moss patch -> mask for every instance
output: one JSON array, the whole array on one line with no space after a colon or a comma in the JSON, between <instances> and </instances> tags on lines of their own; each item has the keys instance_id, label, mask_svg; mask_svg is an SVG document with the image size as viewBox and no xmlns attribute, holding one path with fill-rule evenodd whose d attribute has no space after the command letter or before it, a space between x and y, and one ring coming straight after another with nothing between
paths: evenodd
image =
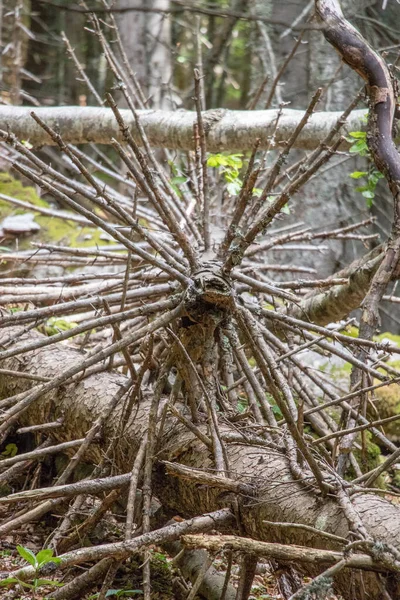
<instances>
[{"instance_id":1,"label":"moss patch","mask_svg":"<svg viewBox=\"0 0 400 600\"><path fill-rule=\"evenodd\" d=\"M9 174L4 172L0 172L0 193L36 205L34 206L49 207L49 204L44 200L39 197L35 189L30 186L24 186L21 182L14 178ZM3 218L11 213L16 214L23 214L27 209L10 204L6 200L0 199L0 216Z\"/></svg>"},{"instance_id":2,"label":"moss patch","mask_svg":"<svg viewBox=\"0 0 400 600\"><path fill-rule=\"evenodd\" d=\"M116 241L101 240L103 232L96 228L88 226L82 226L76 223L76 222L45 215L38 213L34 220L40 225L41 229L37 234L19 237L19 248L23 250L31 247L30 241L49 243L62 243L71 247L94 247L107 244L114 245ZM0 193L29 203L35 206L41 207L50 208L50 204L39 196L34 188L30 186L25 186L19 181L7 173L3 172L0 175ZM9 215L22 214L26 213L29 209L17 206L10 203L5 200L0 199L0 221ZM14 246L14 238L8 240L10 246Z\"/></svg>"},{"instance_id":3,"label":"moss patch","mask_svg":"<svg viewBox=\"0 0 400 600\"><path fill-rule=\"evenodd\" d=\"M386 340L389 340L393 343L398 347L400 347L400 335L396 335L389 332L384 332L374 337L374 340L377 341L382 342Z\"/></svg>"},{"instance_id":4,"label":"moss patch","mask_svg":"<svg viewBox=\"0 0 400 600\"><path fill-rule=\"evenodd\" d=\"M359 329L353 325L348 325L345 329L341 331L341 333L349 337L356 338L359 336Z\"/></svg>"},{"instance_id":5,"label":"moss patch","mask_svg":"<svg viewBox=\"0 0 400 600\"><path fill-rule=\"evenodd\" d=\"M365 446L360 450L355 450L354 453L356 459L360 466L363 473L366 473L376 468L384 461L384 457L382 455L380 447L373 441L373 437L371 433L367 431L364 436ZM383 474L378 477L374 483L374 487L378 487L382 489L386 489L388 481L387 474ZM355 473L350 468L349 479L351 480L355 477ZM361 435L357 435L357 440L361 446L362 439Z\"/></svg>"},{"instance_id":6,"label":"moss patch","mask_svg":"<svg viewBox=\"0 0 400 600\"><path fill-rule=\"evenodd\" d=\"M108 243L111 245L116 242L101 239L102 231L88 226L81 226L75 222L41 215L34 219L41 226L41 231L31 238L36 241L39 237L42 242L64 243L72 248L77 247L95 247L99 245L104 245Z\"/></svg>"},{"instance_id":7,"label":"moss patch","mask_svg":"<svg viewBox=\"0 0 400 600\"><path fill-rule=\"evenodd\" d=\"M369 413L370 418L376 419L381 417L382 419L398 415L400 415L400 387L397 383L392 385L382 387L375 390L375 399L374 404L376 411L372 414L373 409ZM397 420L384 425L385 433L390 440L394 442L400 441L400 418ZM379 383L377 379L373 383Z\"/></svg>"}]
</instances>

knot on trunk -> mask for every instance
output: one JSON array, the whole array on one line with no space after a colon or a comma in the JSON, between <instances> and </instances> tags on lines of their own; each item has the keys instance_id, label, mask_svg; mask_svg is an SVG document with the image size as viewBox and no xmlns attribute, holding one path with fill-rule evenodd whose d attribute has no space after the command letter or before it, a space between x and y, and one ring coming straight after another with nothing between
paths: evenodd
<instances>
[{"instance_id":1,"label":"knot on trunk","mask_svg":"<svg viewBox=\"0 0 400 600\"><path fill-rule=\"evenodd\" d=\"M223 274L221 264L215 261L203 262L197 270L191 275L192 283L185 292L184 303L187 315L193 321L198 322L202 320L207 314L214 313L221 316L232 309L233 305L233 296L231 280Z\"/></svg>"}]
</instances>

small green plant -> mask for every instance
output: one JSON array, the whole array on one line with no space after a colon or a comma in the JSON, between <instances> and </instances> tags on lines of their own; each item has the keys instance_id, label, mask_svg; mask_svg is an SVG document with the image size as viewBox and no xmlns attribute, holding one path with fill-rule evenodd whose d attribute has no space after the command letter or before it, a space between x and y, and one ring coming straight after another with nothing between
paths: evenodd
<instances>
[{"instance_id":1,"label":"small green plant","mask_svg":"<svg viewBox=\"0 0 400 600\"><path fill-rule=\"evenodd\" d=\"M234 196L239 194L244 183L240 177L240 171L243 166L243 154L238 153L238 154L210 154L207 161L207 166L213 168L219 168L226 182L226 188L229 195ZM262 189L254 187L252 191L253 195L257 197L260 197L262 193ZM281 213L290 214L289 206L287 204L281 209ZM272 195L267 197L267 201L271 203L276 198Z\"/></svg>"},{"instance_id":2,"label":"small green plant","mask_svg":"<svg viewBox=\"0 0 400 600\"><path fill-rule=\"evenodd\" d=\"M268 393L266 393L266 398L270 405L273 413L278 420L282 419L283 417L282 413L280 409L277 405L272 395Z\"/></svg>"},{"instance_id":3,"label":"small green plant","mask_svg":"<svg viewBox=\"0 0 400 600\"><path fill-rule=\"evenodd\" d=\"M369 208L372 206L378 181L385 176L375 168L367 145L366 132L358 131L354 132L350 132L347 140L352 144L349 150L350 153L358 154L363 157L367 157L369 161L369 166L367 171L355 171L349 174L352 179L366 179L366 184L356 188L356 191L360 192L366 200Z\"/></svg>"},{"instance_id":4,"label":"small green plant","mask_svg":"<svg viewBox=\"0 0 400 600\"><path fill-rule=\"evenodd\" d=\"M168 562L167 556L163 553L157 552L158 551L153 551L152 554L153 559L154 559L167 564Z\"/></svg>"},{"instance_id":5,"label":"small green plant","mask_svg":"<svg viewBox=\"0 0 400 600\"><path fill-rule=\"evenodd\" d=\"M117 598L126 597L133 594L134 595L143 595L143 591L141 590L136 590L116 589L109 589L106 593L106 598L113 597ZM98 592L89 597L88 600L94 600L100 596Z\"/></svg>"},{"instance_id":6,"label":"small green plant","mask_svg":"<svg viewBox=\"0 0 400 600\"><path fill-rule=\"evenodd\" d=\"M57 581L38 578L36 576L41 568L48 563L60 564L61 559L53 556L53 550L49 549L43 549L36 554L29 549L25 547L18 545L17 550L20 556L35 569L35 577L31 583L26 582L21 580L17 577L9 577L0 581L0 586L5 587L10 585L17 584L24 588L32 590L33 594L32 598L35 598L37 590L42 586L53 586L60 587L64 585Z\"/></svg>"},{"instance_id":7,"label":"small green plant","mask_svg":"<svg viewBox=\"0 0 400 600\"><path fill-rule=\"evenodd\" d=\"M170 183L172 187L179 197L182 197L182 193L180 187L180 186L184 184L188 181L188 177L184 175L184 174L176 165L173 160L169 160L168 163L171 170L171 174Z\"/></svg>"},{"instance_id":8,"label":"small green plant","mask_svg":"<svg viewBox=\"0 0 400 600\"><path fill-rule=\"evenodd\" d=\"M49 336L55 335L62 332L70 330L76 327L77 323L69 321L63 318L51 317L46 322L43 326L38 328L41 332Z\"/></svg>"},{"instance_id":9,"label":"small green plant","mask_svg":"<svg viewBox=\"0 0 400 600\"><path fill-rule=\"evenodd\" d=\"M6 445L5 449L1 454L0 456L4 458L10 458L14 457L17 453L18 452L18 448L16 444L14 443L10 443Z\"/></svg>"},{"instance_id":10,"label":"small green plant","mask_svg":"<svg viewBox=\"0 0 400 600\"><path fill-rule=\"evenodd\" d=\"M23 310L23 307L11 307L9 310L11 314L14 314Z\"/></svg>"},{"instance_id":11,"label":"small green plant","mask_svg":"<svg viewBox=\"0 0 400 600\"><path fill-rule=\"evenodd\" d=\"M237 410L239 413L243 413L247 411L248 409L248 399L240 395L238 396L237 405Z\"/></svg>"},{"instance_id":12,"label":"small green plant","mask_svg":"<svg viewBox=\"0 0 400 600\"><path fill-rule=\"evenodd\" d=\"M231 197L239 194L243 184L243 182L240 176L240 171L243 166L243 154L239 153L237 154L213 154L209 155L207 162L208 167L219 169L225 179L227 192ZM256 197L262 194L262 190L258 188L253 188L253 193Z\"/></svg>"},{"instance_id":13,"label":"small green plant","mask_svg":"<svg viewBox=\"0 0 400 600\"><path fill-rule=\"evenodd\" d=\"M211 154L207 161L207 167L218 168L223 175L226 183L226 188L230 196L236 195L240 192L243 182L239 176L240 170L243 166L243 159L242 161L243 154Z\"/></svg>"}]
</instances>

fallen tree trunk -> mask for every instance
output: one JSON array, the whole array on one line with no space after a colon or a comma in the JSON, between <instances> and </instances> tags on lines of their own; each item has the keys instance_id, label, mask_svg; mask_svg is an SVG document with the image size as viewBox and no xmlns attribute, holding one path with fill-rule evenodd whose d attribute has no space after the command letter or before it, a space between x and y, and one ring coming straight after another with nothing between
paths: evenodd
<instances>
[{"instance_id":1,"label":"fallen tree trunk","mask_svg":"<svg viewBox=\"0 0 400 600\"><path fill-rule=\"evenodd\" d=\"M308 293L300 303L290 306L290 314L294 317L307 320L320 325L325 325L342 319L352 311L360 307L365 296L369 289L372 280L384 257L384 253L381 248L376 248L360 259L356 260L346 268L336 273L332 277L343 277L348 278L348 283L334 286L325 291L319 291ZM398 272L394 277L398 278Z\"/></svg>"},{"instance_id":2,"label":"fallen tree trunk","mask_svg":"<svg viewBox=\"0 0 400 600\"><path fill-rule=\"evenodd\" d=\"M286 455L275 448L246 444L244 435L243 443L227 442L226 447L232 478L254 488L254 497L239 497L239 511L237 515L245 535L259 540L341 551L339 545L323 535L325 531L347 539L349 527L343 510L334 499L324 498L314 489L308 488L293 479ZM85 436L95 420L107 412L110 400L126 382L126 378L118 373L109 372L90 376L75 384L61 387L43 396L22 415L21 424L37 424L54 420L62 414L64 418L63 427L54 431L54 438L60 442ZM167 476L163 464L158 463L155 477L156 493L164 506L185 516L198 515L232 504L232 495L219 488L195 484L187 479ZM369 493L353 495L352 504L364 526L373 539L392 545L400 551L400 509L380 496ZM211 454L200 440L182 425L171 419L167 419L159 445L160 451L157 457L212 472L215 468ZM57 344L52 347L39 349L26 355L23 362L14 357L4 360L3 368L54 377L64 368L82 360L81 352ZM143 432L147 427L150 399L143 399L117 447L114 457L114 465L121 473L131 469ZM344 571L337 576L336 586L346 599L350 597L348 591L352 588L352 598L382 599L380 579L373 574L351 571L351 579ZM105 423L101 442L91 445L85 459L98 463L110 439L117 433L122 409L117 407ZM2 397L25 392L31 388L27 379L3 376L1 387ZM0 331L0 344L9 335L21 335L20 340L27 342L42 336L35 332L22 333L19 327ZM263 521L299 523L314 527L316 531L273 527ZM397 575L389 575L386 582L394 597L400 595L400 581ZM235 431L228 423L220 427L222 435ZM312 573L318 572L318 567L303 566L303 570ZM206 434L206 425L197 426ZM367 595L361 590L367 588Z\"/></svg>"},{"instance_id":3,"label":"fallen tree trunk","mask_svg":"<svg viewBox=\"0 0 400 600\"><path fill-rule=\"evenodd\" d=\"M207 147L210 152L251 150L260 139L259 149L267 149L270 144L270 138L275 128L278 110L254 111L232 111L224 109L215 109L203 112L207 142ZM68 107L35 108L34 112L51 127L58 130L66 143L79 144L91 142L111 145L113 138L124 142L120 129L111 109L105 108L72 106ZM138 110L137 112L150 144L156 147L187 150L194 150L193 126L196 122L196 113L191 111ZM54 141L45 132L31 117L32 108L27 107L0 106L0 130L10 131L21 140L28 140L33 146L53 145ZM310 150L317 148L341 117L342 112L315 112L295 141L294 147ZM284 109L279 119L279 126L275 135L277 144L288 140L305 114L302 110ZM365 110L361 109L351 112L344 127L344 132L359 131L365 128L364 120ZM124 120L139 146L143 143L131 110L120 110ZM342 148L348 148L350 143L343 141Z\"/></svg>"},{"instance_id":4,"label":"fallen tree trunk","mask_svg":"<svg viewBox=\"0 0 400 600\"><path fill-rule=\"evenodd\" d=\"M391 453L382 468L387 470L398 457L398 450L377 428L383 421L368 422L361 407L353 405L354 393L367 401L374 378L386 385L398 382L400 372L376 360L372 351L399 352L361 337L352 342L337 332L300 321L308 316L321 323L343 316L359 305L379 264L384 265L388 251L352 266L335 286L310 300L245 275L245 258L256 254L258 239L291 199L336 152L342 139L333 140L343 120L339 120L321 145L296 168L293 178L280 190L282 168L296 140L315 140L315 123L327 124L314 112L321 90L317 91L290 138L283 113L277 132L286 142L271 169L259 200L252 199L257 176L254 152L223 240L211 228L213 212L207 169L206 141L210 150L250 143L249 131L263 142L277 124L275 112L268 129L263 114L245 113L246 119L261 118L260 122L235 123L236 116L219 110L199 113L195 135L201 176L195 197L178 196L145 143L145 153L137 146L137 133L130 114L121 115L111 96L107 96L118 126L109 112L96 112L96 125L85 123L85 141L93 140L95 130L108 139L115 134L128 145L129 153L117 142L112 144L171 235L171 243L135 223L136 199L131 216L89 172L77 151L66 144L80 115L69 113L64 139L57 133L64 114L59 108L57 123L46 124L48 112L34 118L48 136L73 162L95 193L78 190L90 202L91 210L75 202L76 189L7 132L0 135L29 161L16 163L16 170L121 242L130 252L142 258L142 269L162 272L181 284L181 293L147 305L147 288L138 292L139 305L123 315L130 286L141 285L140 279L130 279L130 255L119 301L124 324L105 301L100 306L106 314L50 339L34 331L39 319L59 311L56 306L3 317L0 337L2 368L1 434L4 440L18 423L29 427L63 421L40 450L6 462L4 478L10 482L16 459L26 464L68 443L80 445L46 500L42 490L37 490L38 503L0 525L0 534L20 528L66 502L67 495L78 496L51 539L52 548L69 548L105 515L119 495L119 489L129 483L125 540L64 552L56 569L101 560L93 568L97 575L107 561L144 550L144 595L150 599L149 543L176 540L182 533L195 533L189 521L151 532L151 496L155 493L167 511L201 520L199 531L222 528L222 524L236 516L235 541L217 543L213 548L238 548L243 557L237 597L248 597L258 555L298 564L304 574L324 573L312 582L316 586L334 576L336 590L348 599L400 597L400 509L360 483L375 480L377 469L357 458L358 442L346 448L355 473L350 483L336 467L335 437L359 432L359 427L343 430L325 408L345 400L353 400L343 407L384 442ZM81 458L96 464L101 486L110 464L114 475L123 474L94 514L58 544L72 523L71 511L85 502L82 485L66 485ZM298 354L314 345L349 362L361 372L360 387L339 398L317 370L304 364ZM140 114L151 144L193 148L193 114L162 112L162 129L157 113ZM86 330L83 345L95 327L107 325L113 328L96 332L97 345L83 354L59 343ZM146 239L153 251L144 251L129 238L130 227ZM96 207L128 226L116 234ZM110 370L113 358L124 359L129 378ZM283 312L282 300L306 310L295 318ZM34 141L35 131L25 121L22 138ZM306 416L319 437L316 441L303 426ZM337 346L366 348L361 357ZM28 566L16 575L30 578L35 570ZM135 522L143 528L139 537L132 538ZM268 326L275 320L278 324L278 338ZM234 279L251 292L244 297ZM97 494L99 487L86 487L86 494ZM200 209L196 215L190 211L193 199ZM396 278L396 269L391 268L386 278ZM135 504L141 487L141 511ZM308 594L303 588L293 598ZM331 11L336 2L326 0ZM254 540L270 544L257 547ZM139 367L131 359L139 355ZM385 127L385 140L392 135ZM257 271L260 261L250 265Z\"/></svg>"}]
</instances>

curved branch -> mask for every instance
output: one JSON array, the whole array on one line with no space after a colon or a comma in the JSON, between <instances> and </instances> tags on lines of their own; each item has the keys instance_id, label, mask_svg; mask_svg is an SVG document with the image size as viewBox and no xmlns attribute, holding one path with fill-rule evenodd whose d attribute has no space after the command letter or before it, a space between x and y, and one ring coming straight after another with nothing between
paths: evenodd
<instances>
[{"instance_id":1,"label":"curved branch","mask_svg":"<svg viewBox=\"0 0 400 600\"><path fill-rule=\"evenodd\" d=\"M338 0L315 0L316 12L319 19L323 24L325 38L339 53L344 61L366 81L369 100L369 113L367 139L369 148L377 168L384 173L394 200L394 216L391 235L384 258L373 279L365 300L360 332L361 337L369 338L373 335L378 324L378 308L388 283L391 279L399 261L400 253L400 157L393 139L393 127L396 110L396 101L397 89L389 70L383 59L345 18L340 7Z\"/></svg>"},{"instance_id":2,"label":"curved branch","mask_svg":"<svg viewBox=\"0 0 400 600\"><path fill-rule=\"evenodd\" d=\"M400 157L393 139L393 128L396 106L397 87L383 59L344 18L338 0L316 0L316 13L325 26L324 31L325 38L335 47L345 62L363 78L367 85L367 91L369 98L369 111L367 135L368 146L377 168L384 173L394 200L394 215L390 237L382 261L373 277L363 304L363 308L359 331L359 336L366 339L372 339L379 322L379 306L388 284L398 269L400 258ZM347 466L349 453L354 443L356 434L354 431L344 436L339 444L338 472L343 474ZM353 367L350 382L353 390L360 384L362 377L360 369ZM354 419L346 412L346 428L350 430L354 427ZM363 401L359 395L352 402L353 406ZM361 349L357 358L362 360L366 353Z\"/></svg>"}]
</instances>

